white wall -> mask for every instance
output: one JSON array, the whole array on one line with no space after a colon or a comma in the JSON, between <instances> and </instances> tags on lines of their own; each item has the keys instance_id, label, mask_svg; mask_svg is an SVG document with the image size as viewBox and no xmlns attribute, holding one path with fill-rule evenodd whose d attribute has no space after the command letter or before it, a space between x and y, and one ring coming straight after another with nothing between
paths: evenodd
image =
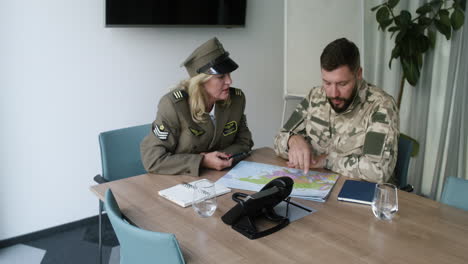
<instances>
[{"instance_id":1,"label":"white wall","mask_svg":"<svg viewBox=\"0 0 468 264\"><path fill-rule=\"evenodd\" d=\"M215 28L104 28L104 0L49 0L39 1L17 0L2 0L0 11L0 197L0 240L85 218L97 214L97 199L89 190L94 175L100 172L100 162L97 135L101 131L151 122L154 118L156 105L160 97L168 91L168 87L186 77L186 72L178 66L195 47L213 36L218 37L240 67L233 75L234 86L243 89L247 97L247 115L250 128L253 132L256 147L270 146L281 121L283 84L283 0L248 0L246 27L233 29Z\"/></svg>"},{"instance_id":2,"label":"white wall","mask_svg":"<svg viewBox=\"0 0 468 264\"><path fill-rule=\"evenodd\" d=\"M320 63L320 56L326 45L332 41L342 37L345 37L354 42L361 52L363 52L363 0L316 0L312 1L308 0L286 0L286 5L285 34L286 38L285 43L285 95L306 96L311 88L322 83Z\"/></svg>"}]
</instances>

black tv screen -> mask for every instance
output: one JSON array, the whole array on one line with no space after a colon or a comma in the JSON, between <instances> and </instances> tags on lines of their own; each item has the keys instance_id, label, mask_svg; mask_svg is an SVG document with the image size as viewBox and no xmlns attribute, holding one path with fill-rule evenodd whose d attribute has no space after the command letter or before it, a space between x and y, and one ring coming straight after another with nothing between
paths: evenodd
<instances>
[{"instance_id":1,"label":"black tv screen","mask_svg":"<svg viewBox=\"0 0 468 264\"><path fill-rule=\"evenodd\" d=\"M173 25L177 26L188 25L237 27L244 26L245 22L246 0L106 0L106 26L144 26Z\"/></svg>"}]
</instances>

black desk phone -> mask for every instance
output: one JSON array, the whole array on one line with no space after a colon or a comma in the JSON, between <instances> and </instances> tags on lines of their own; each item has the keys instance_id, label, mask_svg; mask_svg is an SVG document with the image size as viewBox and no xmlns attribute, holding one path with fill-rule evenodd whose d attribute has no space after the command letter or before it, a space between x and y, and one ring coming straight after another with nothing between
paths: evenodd
<instances>
[{"instance_id":1,"label":"black desk phone","mask_svg":"<svg viewBox=\"0 0 468 264\"><path fill-rule=\"evenodd\" d=\"M283 201L289 202L289 196L292 190L294 182L290 177L278 177L268 183L257 193L250 195L244 194L246 193L237 192L232 195L232 199L238 203L224 215L222 217L222 221L227 224L232 226L232 228L250 239L256 239L273 233L285 227L289 224L288 214L286 211L286 216L280 216L275 212L274 207ZM261 218L271 222L277 223L277 225L260 232L256 225L257 218Z\"/></svg>"}]
</instances>

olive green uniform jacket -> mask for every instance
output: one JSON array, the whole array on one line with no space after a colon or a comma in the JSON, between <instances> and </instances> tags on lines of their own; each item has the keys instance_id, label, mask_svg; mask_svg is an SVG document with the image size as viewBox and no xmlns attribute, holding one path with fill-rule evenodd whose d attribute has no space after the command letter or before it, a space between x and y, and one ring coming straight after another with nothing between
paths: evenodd
<instances>
[{"instance_id":1,"label":"olive green uniform jacket","mask_svg":"<svg viewBox=\"0 0 468 264\"><path fill-rule=\"evenodd\" d=\"M309 94L297 107L288 121L275 138L275 150L278 155L286 159L288 158L288 141L291 135L301 135L309 142L315 155L328 154L325 168L349 177L362 179L374 182L395 182L392 177L397 158L399 129L399 113L393 98L381 89L362 80L357 83L358 91L351 105L342 113L336 113L331 106L322 87L313 87Z\"/></svg>"},{"instance_id":2,"label":"olive green uniform jacket","mask_svg":"<svg viewBox=\"0 0 468 264\"><path fill-rule=\"evenodd\" d=\"M191 116L187 93L183 90L174 90L162 97L159 103L156 119L152 125L152 131L143 140L140 146L143 165L147 171L151 173L175 175L180 174L186 174L198 177L203 156L198 153L217 151L233 154L250 151L253 145L251 134L247 126L246 117L244 113L246 103L244 94L240 89L230 88L230 98L231 103L227 105L222 102L217 102L215 109L215 126L207 113L205 123L195 123Z\"/></svg>"}]
</instances>

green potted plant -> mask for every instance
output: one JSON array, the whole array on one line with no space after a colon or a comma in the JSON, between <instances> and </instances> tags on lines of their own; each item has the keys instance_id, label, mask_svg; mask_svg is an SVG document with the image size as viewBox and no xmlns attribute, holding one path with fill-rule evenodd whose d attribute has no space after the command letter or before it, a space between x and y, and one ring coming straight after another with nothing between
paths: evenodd
<instances>
[{"instance_id":1,"label":"green potted plant","mask_svg":"<svg viewBox=\"0 0 468 264\"><path fill-rule=\"evenodd\" d=\"M460 29L464 22L464 12L466 4L466 0L434 0L424 4L417 9L415 16L406 10L401 10L399 14L396 14L395 9L400 0L389 0L372 8L371 11L376 11L376 19L381 30L391 32L391 38L395 37L395 45L393 49L389 63L390 69L393 59L399 59L401 63L403 71L403 75L401 79L397 103L399 109L400 107L405 81L414 86L418 83L423 62L423 56L426 52L435 47L435 43L436 33L439 32L445 36L447 40L450 40L453 31Z\"/></svg>"}]
</instances>

